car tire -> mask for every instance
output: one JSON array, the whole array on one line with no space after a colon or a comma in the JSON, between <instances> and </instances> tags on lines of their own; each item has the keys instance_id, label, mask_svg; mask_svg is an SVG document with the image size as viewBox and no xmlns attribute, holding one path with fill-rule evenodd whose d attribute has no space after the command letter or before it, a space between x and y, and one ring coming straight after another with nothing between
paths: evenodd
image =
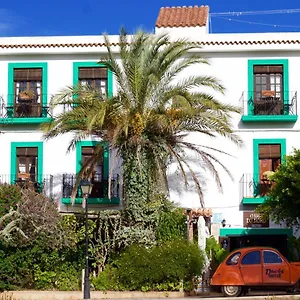
<instances>
[{"instance_id":1,"label":"car tire","mask_svg":"<svg viewBox=\"0 0 300 300\"><path fill-rule=\"evenodd\" d=\"M221 290L222 290L223 295L227 297L237 297L241 295L242 291L242 286L226 285L227 286L222 286Z\"/></svg>"},{"instance_id":2,"label":"car tire","mask_svg":"<svg viewBox=\"0 0 300 300\"><path fill-rule=\"evenodd\" d=\"M289 287L286 291L287 294L294 294L299 293L300 287L300 285L299 280L298 282L293 285L294 286Z\"/></svg>"}]
</instances>

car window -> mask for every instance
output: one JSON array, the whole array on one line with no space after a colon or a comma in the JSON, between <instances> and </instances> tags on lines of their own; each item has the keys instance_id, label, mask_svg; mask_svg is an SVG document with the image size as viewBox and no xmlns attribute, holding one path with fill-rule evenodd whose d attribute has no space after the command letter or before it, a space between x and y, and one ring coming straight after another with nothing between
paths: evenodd
<instances>
[{"instance_id":1,"label":"car window","mask_svg":"<svg viewBox=\"0 0 300 300\"><path fill-rule=\"evenodd\" d=\"M237 264L241 254L240 252L236 252L234 253L227 259L226 264L229 265L235 265Z\"/></svg>"},{"instance_id":2,"label":"car window","mask_svg":"<svg viewBox=\"0 0 300 300\"><path fill-rule=\"evenodd\" d=\"M241 264L244 265L256 264L260 264L260 251L253 251L251 252L246 254L242 259Z\"/></svg>"},{"instance_id":3,"label":"car window","mask_svg":"<svg viewBox=\"0 0 300 300\"><path fill-rule=\"evenodd\" d=\"M267 250L263 251L263 257L264 263L268 264L277 263L282 263L282 260L280 256L276 253L272 251L268 251Z\"/></svg>"}]
</instances>

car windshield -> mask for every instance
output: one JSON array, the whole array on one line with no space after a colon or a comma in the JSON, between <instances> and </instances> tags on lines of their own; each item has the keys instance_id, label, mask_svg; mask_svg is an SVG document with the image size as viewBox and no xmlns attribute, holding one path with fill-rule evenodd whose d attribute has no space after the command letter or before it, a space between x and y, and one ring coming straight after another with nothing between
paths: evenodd
<instances>
[{"instance_id":1,"label":"car windshield","mask_svg":"<svg viewBox=\"0 0 300 300\"><path fill-rule=\"evenodd\" d=\"M229 265L236 265L238 262L241 254L240 252L236 252L234 253L227 259L226 264Z\"/></svg>"}]
</instances>

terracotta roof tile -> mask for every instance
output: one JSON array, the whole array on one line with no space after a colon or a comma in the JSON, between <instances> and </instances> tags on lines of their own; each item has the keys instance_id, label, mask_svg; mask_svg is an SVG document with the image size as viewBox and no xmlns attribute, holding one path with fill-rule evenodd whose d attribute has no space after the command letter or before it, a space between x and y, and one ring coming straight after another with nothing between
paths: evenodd
<instances>
[{"instance_id":1,"label":"terracotta roof tile","mask_svg":"<svg viewBox=\"0 0 300 300\"><path fill-rule=\"evenodd\" d=\"M206 25L209 11L209 6L193 6L195 7L190 6L188 7L185 6L181 7L161 7L158 17L156 21L156 27L187 27L204 26Z\"/></svg>"},{"instance_id":2,"label":"terracotta roof tile","mask_svg":"<svg viewBox=\"0 0 300 300\"><path fill-rule=\"evenodd\" d=\"M287 45L292 44L296 45L300 45L300 40L296 39L289 40L245 40L225 41L227 40L221 41L202 41L194 43L201 46L212 46L243 45L274 45L278 44ZM96 47L101 47L105 46L105 43L61 43L49 44L41 43L39 44L0 44L0 49L33 48L73 48ZM111 46L118 46L120 43L112 43Z\"/></svg>"}]
</instances>

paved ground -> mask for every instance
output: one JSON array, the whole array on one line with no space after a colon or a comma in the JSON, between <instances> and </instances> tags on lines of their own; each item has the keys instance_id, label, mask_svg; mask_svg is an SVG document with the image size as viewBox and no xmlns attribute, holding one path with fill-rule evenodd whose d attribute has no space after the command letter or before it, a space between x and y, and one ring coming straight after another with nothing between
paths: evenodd
<instances>
[{"instance_id":1,"label":"paved ground","mask_svg":"<svg viewBox=\"0 0 300 300\"><path fill-rule=\"evenodd\" d=\"M234 298L228 297L223 297L219 294L218 296L200 297L199 296L193 297L178 298L174 298L172 299L181 300L195 300L204 299L225 300L251 300L249 299L258 300L300 300L300 294L298 295L268 295L250 295L243 297ZM127 299L134 300L156 300L169 299L167 298L129 298ZM115 300L123 300L126 298L121 298L119 299L112 299ZM93 300L103 300L103 298L101 299L90 299ZM109 298L106 299L109 300Z\"/></svg>"},{"instance_id":2,"label":"paved ground","mask_svg":"<svg viewBox=\"0 0 300 300\"><path fill-rule=\"evenodd\" d=\"M278 292L250 292L247 296L239 297L238 298L224 297L219 293L211 293L210 295L202 296L201 295L181 298L171 298L174 300L196 300L203 299L203 300L207 299L212 300L210 299L219 300L244 300L242 299L248 300L252 299L256 300L300 300L300 294L296 295L287 295L286 293ZM167 297L165 298L126 298L112 299L115 300L157 300L168 299ZM94 300L104 300L102 299L91 299Z\"/></svg>"},{"instance_id":3,"label":"paved ground","mask_svg":"<svg viewBox=\"0 0 300 300\"><path fill-rule=\"evenodd\" d=\"M269 292L263 291L250 291L246 296L235 298L227 297L223 297L222 294L218 293L210 293L210 295L193 297L194 298L208 299L221 300L227 300L232 299L239 300L246 299L248 300L253 299L274 300L278 300L282 299L289 300L300 300L300 294L296 295L289 295L284 292L280 292L276 291L277 292L267 291Z\"/></svg>"}]
</instances>

